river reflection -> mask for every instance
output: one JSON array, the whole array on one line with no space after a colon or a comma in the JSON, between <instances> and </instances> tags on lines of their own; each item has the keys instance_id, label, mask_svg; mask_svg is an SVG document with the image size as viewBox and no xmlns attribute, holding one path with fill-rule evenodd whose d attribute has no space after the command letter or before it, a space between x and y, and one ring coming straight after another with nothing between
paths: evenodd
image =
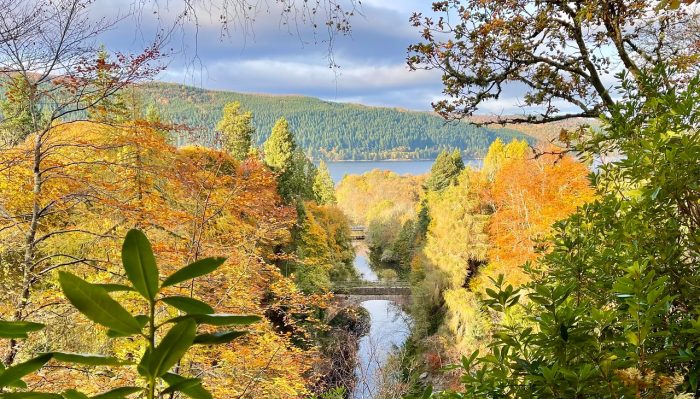
<instances>
[{"instance_id":1,"label":"river reflection","mask_svg":"<svg viewBox=\"0 0 700 399\"><path fill-rule=\"evenodd\" d=\"M358 354L358 365L355 371L356 383L352 398L357 399L375 399L384 377L381 372L388 358L395 349L402 346L410 334L410 329L408 315L398 306L391 301L385 300L368 300L361 304L369 313L371 320L369 333L360 339Z\"/></svg>"},{"instance_id":2,"label":"river reflection","mask_svg":"<svg viewBox=\"0 0 700 399\"><path fill-rule=\"evenodd\" d=\"M389 300L378 299L363 301L360 305L368 311L370 318L370 326L368 334L362 337L359 342L358 355L358 364L355 371L356 385L352 395L352 399L376 399L384 377L382 370L393 351L404 344L410 333L410 319L400 306ZM356 256L354 264L356 270L362 280L375 282L379 280L377 273L371 267L366 246L358 241L355 245Z\"/></svg>"},{"instance_id":3,"label":"river reflection","mask_svg":"<svg viewBox=\"0 0 700 399\"><path fill-rule=\"evenodd\" d=\"M371 268L370 263L368 258L367 249L366 245L362 243L355 243L354 246L356 254L354 266L361 280L375 282L379 280L378 276L375 271Z\"/></svg>"}]
</instances>

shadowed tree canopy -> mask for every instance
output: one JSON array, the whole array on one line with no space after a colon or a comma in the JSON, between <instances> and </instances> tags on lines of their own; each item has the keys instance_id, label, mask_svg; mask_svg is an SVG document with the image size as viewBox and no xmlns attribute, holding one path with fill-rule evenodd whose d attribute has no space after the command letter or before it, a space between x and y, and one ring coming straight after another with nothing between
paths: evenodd
<instances>
[{"instance_id":1,"label":"shadowed tree canopy","mask_svg":"<svg viewBox=\"0 0 700 399\"><path fill-rule=\"evenodd\" d=\"M511 1L451 0L432 2L436 17L414 13L410 21L422 32L422 41L409 46L407 62L411 69L439 70L442 74L445 98L432 104L434 109L445 118L458 119L470 116L486 102L502 99L508 86L522 93L523 115L499 117L494 121L501 123L512 122L542 123L576 117L597 117L610 111L616 99L610 92L612 75L623 72L637 80L641 73L663 62L675 68L676 72L668 83L682 83L698 69L700 42L698 11L695 6L675 7L659 7L658 0L564 0L542 1L515 0Z\"/></svg>"}]
</instances>

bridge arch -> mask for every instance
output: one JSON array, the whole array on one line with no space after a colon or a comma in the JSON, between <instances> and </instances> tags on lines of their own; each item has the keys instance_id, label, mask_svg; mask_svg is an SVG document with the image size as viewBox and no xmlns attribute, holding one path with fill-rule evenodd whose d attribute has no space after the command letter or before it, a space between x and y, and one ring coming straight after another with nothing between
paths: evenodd
<instances>
[{"instance_id":1,"label":"bridge arch","mask_svg":"<svg viewBox=\"0 0 700 399\"><path fill-rule=\"evenodd\" d=\"M411 295L358 295L340 294L336 294L335 298L345 305L359 305L364 302L372 300L387 300L397 304L401 306L409 306L411 303Z\"/></svg>"}]
</instances>

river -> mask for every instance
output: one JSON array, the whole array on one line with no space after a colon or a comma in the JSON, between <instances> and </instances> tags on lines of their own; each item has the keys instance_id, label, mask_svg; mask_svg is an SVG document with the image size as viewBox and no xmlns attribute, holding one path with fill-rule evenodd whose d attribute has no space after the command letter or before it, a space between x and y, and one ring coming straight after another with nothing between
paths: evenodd
<instances>
[{"instance_id":1,"label":"river","mask_svg":"<svg viewBox=\"0 0 700 399\"><path fill-rule=\"evenodd\" d=\"M370 318L370 325L369 332L360 339L358 351L358 364L355 370L356 385L352 395L352 399L377 399L377 395L383 383L387 382L386 378L392 378L382 372L390 355L404 344L410 333L410 317L401 308L398 304L388 300L369 300L361 303L362 307L368 311ZM360 243L355 245L356 250L355 267L361 277L365 281L377 281L378 277L376 273L370 266L364 244Z\"/></svg>"},{"instance_id":2,"label":"river","mask_svg":"<svg viewBox=\"0 0 700 399\"><path fill-rule=\"evenodd\" d=\"M360 339L358 351L358 364L355 370L356 384L351 396L354 399L377 399L380 389L385 388L393 376L387 374L385 367L389 358L397 349L402 347L410 334L411 324L410 316L397 304L388 300L369 300L361 303L362 307L368 311L370 318L370 325L369 332ZM428 173L434 161L430 160L414 160L408 161L340 161L327 163L333 181L337 184L346 174L361 174L375 169L390 170L401 175L409 174L418 175ZM362 280L374 282L378 281L379 277L376 270L371 267L366 248L362 242L357 242L355 248L356 256L354 262L354 266ZM479 168L482 160L465 160L465 164Z\"/></svg>"}]
</instances>

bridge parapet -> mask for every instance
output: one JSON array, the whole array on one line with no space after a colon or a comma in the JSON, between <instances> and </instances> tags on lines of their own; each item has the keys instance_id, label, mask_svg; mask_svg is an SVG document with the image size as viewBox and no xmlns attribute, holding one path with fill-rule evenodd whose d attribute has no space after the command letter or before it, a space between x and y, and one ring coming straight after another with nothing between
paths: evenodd
<instances>
[{"instance_id":1,"label":"bridge parapet","mask_svg":"<svg viewBox=\"0 0 700 399\"><path fill-rule=\"evenodd\" d=\"M406 281L379 281L375 282L361 281L349 282L338 283L334 286L332 291L337 294L368 296L388 296L405 295L407 296L411 294L411 289L410 282Z\"/></svg>"},{"instance_id":2,"label":"bridge parapet","mask_svg":"<svg viewBox=\"0 0 700 399\"><path fill-rule=\"evenodd\" d=\"M366 230L364 226L358 225L354 225L356 226L351 226L350 230L351 234L351 239L354 240L364 240L366 236Z\"/></svg>"}]
</instances>

